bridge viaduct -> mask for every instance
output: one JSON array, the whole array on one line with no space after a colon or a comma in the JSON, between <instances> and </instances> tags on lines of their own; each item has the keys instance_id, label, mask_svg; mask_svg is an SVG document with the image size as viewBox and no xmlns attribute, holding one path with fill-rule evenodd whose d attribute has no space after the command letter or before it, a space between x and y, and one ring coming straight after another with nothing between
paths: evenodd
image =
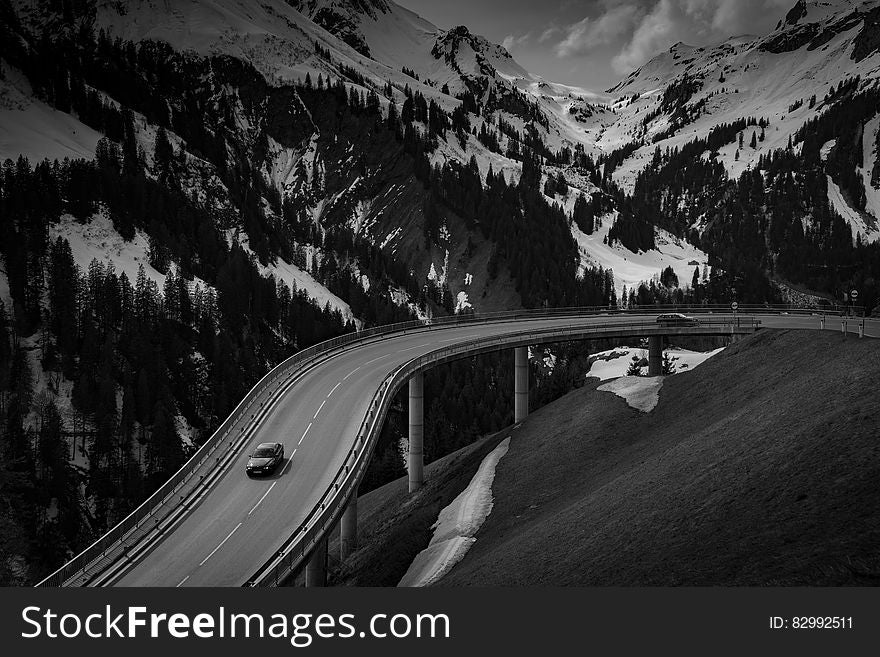
<instances>
[{"instance_id":1,"label":"bridge viaduct","mask_svg":"<svg viewBox=\"0 0 880 657\"><path fill-rule=\"evenodd\" d=\"M220 585L274 586L303 570L308 587L326 583L327 538L338 526L341 559L346 559L357 547L357 491L394 395L406 385L408 391L409 439L407 466L410 493L423 484L424 372L436 365L480 353L510 349L514 362L514 422L526 419L529 399L527 350L529 345L578 340L648 338L650 376L661 374L663 339L678 336L720 336L734 339L761 329L839 330L846 335L880 337L880 320L789 309L743 308L738 314L722 308L691 308L654 308L620 312L603 309L566 309L535 312L524 311L400 324L342 336L295 354L264 377L189 461L133 513L44 581L43 586L159 585L164 586ZM279 440L285 443L289 456L282 469L270 478L256 480L245 477L244 464L254 444ZM658 313L687 312L695 321L657 322Z\"/></svg>"}]
</instances>

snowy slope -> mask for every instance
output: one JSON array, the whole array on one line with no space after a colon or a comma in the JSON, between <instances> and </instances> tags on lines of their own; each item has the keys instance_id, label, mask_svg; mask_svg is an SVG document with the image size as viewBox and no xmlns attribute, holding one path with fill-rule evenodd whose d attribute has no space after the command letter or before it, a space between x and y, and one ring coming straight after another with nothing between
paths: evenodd
<instances>
[{"instance_id":1,"label":"snowy slope","mask_svg":"<svg viewBox=\"0 0 880 657\"><path fill-rule=\"evenodd\" d=\"M10 313L12 309L12 300L7 275L5 269L5 263L4 265L1 258L0 260L0 299L3 303L7 313Z\"/></svg>"},{"instance_id":2,"label":"snowy slope","mask_svg":"<svg viewBox=\"0 0 880 657\"><path fill-rule=\"evenodd\" d=\"M831 206L851 227L854 243L860 235L862 243L876 241L880 236L880 232L877 231L876 222L872 222L871 227L866 223L866 219L864 215L856 209L849 205L839 187L833 180L831 176L827 176L828 194L829 202Z\"/></svg>"},{"instance_id":3,"label":"snowy slope","mask_svg":"<svg viewBox=\"0 0 880 657\"><path fill-rule=\"evenodd\" d=\"M165 40L177 50L198 57L229 55L251 63L273 85L300 81L307 75L341 78L348 67L364 77L366 87L379 92L382 107L403 101L402 89L407 85L450 110L459 105L458 94L477 91L477 102L485 102L491 92L537 103L547 121L538 130L550 150L578 144L594 157L635 140L644 144L615 170L613 178L627 192L656 147L679 147L720 124L751 116L769 119L765 140L736 154L736 142L720 147L718 157L732 176L737 176L770 150L784 147L792 133L823 110L822 96L831 86L858 73L867 85L879 76L880 56L875 51L855 57L866 9L880 6L880 0L800 3L771 34L761 37L738 36L713 47L697 48L680 43L651 60L604 95L548 81L523 69L504 48L460 26L444 31L410 11L387 0L188 0L141 0L123 4L110 0L98 0L94 25L126 40ZM657 250L636 254L604 243L611 221L590 237L573 230L584 265L599 265L614 270L618 291L652 277L669 264L684 285L690 282L695 265L707 262L706 254L661 232ZM327 138L316 131L293 148L267 136L268 154L260 164L266 178L278 189L292 194L312 184L315 172L328 165L317 157L319 139ZM408 236L382 212L402 189L386 189L381 196L353 201L348 226L394 252ZM517 179L522 165L469 139L466 148L451 136L430 155L434 164L448 159L466 162L474 155L483 176L490 166L509 180ZM49 126L36 128L58 152L92 153L97 134L77 131L71 143L74 118L65 117ZM867 184L867 216L847 211L831 189L832 201L866 239L876 239L872 217L880 206L880 191ZM0 143L4 155L28 149L52 150L35 139L18 139L28 128L19 115ZM469 117L473 126L496 125L500 118L522 132L530 119L509 106ZM700 85L681 105L663 106L664 91L687 76ZM349 190L315 197L310 213L319 226L326 210L357 186L353 181ZM569 210L578 191L589 194L596 189L584 178L568 181L576 189L561 201ZM41 8L24 0L15 2L32 25L40 22ZM264 136L241 115L240 132L249 140ZM155 127L140 125L148 161ZM682 106L692 112L672 134L652 144L680 119ZM867 148L863 176L870 176L875 154ZM874 121L864 130L866 147L878 127ZM820 99L812 109L806 102L814 92ZM328 52L329 57L316 54L315 45ZM280 273L293 282L300 274ZM463 241L464 235L451 235L451 241ZM386 82L393 86L385 97ZM790 112L792 103L804 103ZM417 77L403 73L404 66Z\"/></svg>"},{"instance_id":4,"label":"snowy slope","mask_svg":"<svg viewBox=\"0 0 880 657\"><path fill-rule=\"evenodd\" d=\"M616 217L616 212L601 218L601 226L590 235L583 233L575 223L571 224L571 230L579 249L582 267L597 266L613 270L616 290L619 299L624 285L629 289L644 281L648 281L657 276L668 266L672 267L678 278L681 286L690 285L695 268L699 268L702 275L703 266L708 264L708 256L696 247L659 228L655 228L655 242L658 248L645 252L634 253L617 243L612 246L607 243L607 236Z\"/></svg>"},{"instance_id":5,"label":"snowy slope","mask_svg":"<svg viewBox=\"0 0 880 657\"><path fill-rule=\"evenodd\" d=\"M67 158L93 158L96 144L102 135L79 121L72 115L58 111L35 98L26 77L4 65L5 77L0 78L0 163L8 158L14 160L23 154L33 165L47 158L51 161Z\"/></svg>"},{"instance_id":6,"label":"snowy slope","mask_svg":"<svg viewBox=\"0 0 880 657\"><path fill-rule=\"evenodd\" d=\"M624 399L630 407L644 413L650 412L659 403L659 392L663 382L663 377L624 376L599 386L597 390L610 392Z\"/></svg>"},{"instance_id":7,"label":"snowy slope","mask_svg":"<svg viewBox=\"0 0 880 657\"><path fill-rule=\"evenodd\" d=\"M625 346L621 346L591 355L590 358L594 360L586 377L594 377L603 381L625 376L634 356L647 360L648 356L647 348L637 348ZM691 370L722 351L724 347L707 352L700 352L679 348L671 347L663 350L671 357L676 368L676 374Z\"/></svg>"},{"instance_id":8,"label":"snowy slope","mask_svg":"<svg viewBox=\"0 0 880 657\"><path fill-rule=\"evenodd\" d=\"M549 147L554 150L579 143L591 154L599 154L593 138L593 120L585 124L577 119L586 112L610 122L614 117L605 104L608 95L546 80L524 69L505 48L471 32L464 25L443 30L409 10L387 0L298 0L293 3L302 13L349 44L358 44L357 66L369 70L373 75L401 86L408 85L450 110L458 104L456 97L468 89L485 88L484 99L490 88L520 91L539 105L548 119L549 128L540 130ZM419 79L400 74L403 68L413 71ZM518 117L502 113L506 119L516 124ZM449 96L437 91L448 85Z\"/></svg>"},{"instance_id":9,"label":"snowy slope","mask_svg":"<svg viewBox=\"0 0 880 657\"><path fill-rule=\"evenodd\" d=\"M874 220L867 234L863 233L863 239L866 238L870 241L874 241L880 238L880 179L876 184L872 184L872 173L877 165L879 155L877 145L878 133L880 129L880 112L865 125L863 135L863 165L858 171L862 179L866 195L866 211Z\"/></svg>"},{"instance_id":10,"label":"snowy slope","mask_svg":"<svg viewBox=\"0 0 880 657\"><path fill-rule=\"evenodd\" d=\"M317 281L307 272L279 257L273 262L267 265L262 264L251 249L246 234L241 234L232 229L226 232L227 243L231 245L235 241L252 258L255 265L263 276L273 276L276 281L281 281L293 290L304 290L311 299L322 308L328 304L331 308L340 312L345 320L354 320L360 328L361 322L355 318L348 304Z\"/></svg>"},{"instance_id":11,"label":"snowy slope","mask_svg":"<svg viewBox=\"0 0 880 657\"><path fill-rule=\"evenodd\" d=\"M434 531L429 545L417 555L398 585L402 587L420 587L435 584L457 563L462 559L476 540L475 535L493 509L492 485L497 465L509 449L510 437L507 437L491 452L484 458L467 488L446 507L441 510L436 521L432 527Z\"/></svg>"},{"instance_id":12,"label":"snowy slope","mask_svg":"<svg viewBox=\"0 0 880 657\"><path fill-rule=\"evenodd\" d=\"M596 359L587 376L596 377L602 380L613 379L600 386L596 390L610 392L624 399L630 407L645 413L650 412L659 401L659 391L665 377L627 376L626 372L632 362L632 358L647 359L647 350L622 347L591 355ZM669 356L675 368L675 374L686 372L691 370L722 351L724 347L708 352L698 352L676 348L665 349L664 354Z\"/></svg>"},{"instance_id":13,"label":"snowy slope","mask_svg":"<svg viewBox=\"0 0 880 657\"><path fill-rule=\"evenodd\" d=\"M85 273L94 259L103 265L113 265L118 275L125 274L133 287L137 279L139 268L143 265L146 276L156 282L160 290L164 286L166 275L153 268L149 263L148 252L149 244L147 236L141 231L137 230L134 238L127 242L116 232L111 221L103 211L94 215L89 223L81 224L70 215L63 215L58 223L50 225L50 239L55 240L58 236L67 239L70 244L75 264ZM191 291L196 285L207 291L211 287L197 276L189 285Z\"/></svg>"},{"instance_id":14,"label":"snowy slope","mask_svg":"<svg viewBox=\"0 0 880 657\"><path fill-rule=\"evenodd\" d=\"M614 173L614 178L624 189L631 190L637 172L647 164L657 144L663 149L681 146L697 137L705 137L714 126L752 116L769 120L765 141L755 149L742 148L739 161L735 161L736 144L720 150L719 157L732 177L736 177L748 167L754 167L760 155L786 146L789 137L807 121L823 111L822 98L831 86L859 74L865 87L880 77L880 54L876 50L859 60L857 56L857 41L866 29L865 12L880 7L878 0L836 0L804 3L805 14L781 24L773 33L762 37L736 37L714 47L698 48L679 43L638 69L611 90L619 102L619 121L601 134L599 142L604 149L615 148L634 140L642 140L646 143ZM673 135L654 144L650 139L669 126L672 109L661 110L663 90L686 76L698 80L700 88L685 103L700 115L694 120L688 121ZM811 110L808 100L815 93L819 101ZM628 104L622 100L640 93L636 101ZM788 108L801 101L803 105L792 112ZM653 113L658 114L644 125L645 118Z\"/></svg>"},{"instance_id":15,"label":"snowy slope","mask_svg":"<svg viewBox=\"0 0 880 657\"><path fill-rule=\"evenodd\" d=\"M302 81L308 73L315 79L318 74L339 78L345 77L340 71L342 65L360 72L374 87L381 88L388 80L401 90L407 83L451 111L459 101L440 92L438 87L421 84L401 71L397 61L406 61L406 53L385 61L364 55L344 40L329 32L283 0L266 0L257 4L246 0L182 0L172 3L161 0L140 0L122 5L114 0L99 0L96 25L111 34L132 41L156 40L168 42L175 50L201 56L229 55L251 64L272 84L281 84ZM392 25L389 21L403 24L409 33L408 21L390 17L374 24L379 36L381 29ZM318 56L315 51L316 43L331 54L332 64ZM410 12L395 5L395 16ZM368 17L363 19L366 27L371 28L372 22ZM439 33L438 29L424 22L431 29Z\"/></svg>"}]
</instances>

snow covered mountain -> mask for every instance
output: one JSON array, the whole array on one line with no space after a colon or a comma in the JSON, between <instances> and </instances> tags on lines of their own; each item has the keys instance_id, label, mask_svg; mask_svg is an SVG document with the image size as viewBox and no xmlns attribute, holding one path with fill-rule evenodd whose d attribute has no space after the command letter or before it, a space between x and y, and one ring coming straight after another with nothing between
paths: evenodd
<instances>
[{"instance_id":1,"label":"snow covered mountain","mask_svg":"<svg viewBox=\"0 0 880 657\"><path fill-rule=\"evenodd\" d=\"M608 92L614 95L618 121L599 135L599 144L608 150L632 144L633 150L613 172L614 181L632 193L637 175L651 159L656 148L679 148L696 138L705 138L715 127L749 117L764 118L769 124L756 148L738 148L734 142L717 149L717 157L732 179L757 166L759 159L786 145L806 123L824 113L832 103L823 101L829 91L858 76L860 90L875 86L880 78L880 4L875 0L799 0L771 34L759 37L739 36L713 47L692 47L680 42L636 70ZM880 235L874 220L880 218L877 187L866 174L865 185L869 200L866 210L853 209L833 187L829 193L835 208L864 237L875 241ZM870 116L864 125L864 172L871 172L876 161L877 124Z\"/></svg>"},{"instance_id":2,"label":"snow covered mountain","mask_svg":"<svg viewBox=\"0 0 880 657\"><path fill-rule=\"evenodd\" d=\"M536 153L543 161L542 181L564 179L565 186L547 196L571 215L578 197L601 196L603 169L625 195L634 192L637 176L649 167L656 149L678 149L724 125L754 116L767 123L755 148L740 148L734 140L712 153L732 181L756 165L829 107L823 96L858 74L862 90L878 78L878 1L798 1L769 36L732 38L714 47L672 46L603 94L554 83L524 70L504 48L460 26L445 31L389 0L189 0L173 3L155 0L121 3L110 0L88 1L78 15L58 15L47 7L17 0L13 9L28 33L53 38L83 24L131 44L167 43L193 87L186 91L159 89L172 114L194 99L211 108L209 129L224 136L226 157L204 157L174 125L166 126L172 142L191 155L190 162L202 171L190 181L219 213L235 211L237 184L228 174L233 160L245 159L280 196L297 199L289 209L301 223L311 221L319 232L342 226L405 263L416 282L444 285L458 306L486 309L519 303L508 277L485 276L493 248L458 212L444 212L441 231L425 242L425 221L418 184L391 176L397 154L388 150L373 167L363 167L356 138L329 134L298 97L297 87L307 80L342 80L347 89L376 95L384 117L393 105L397 114L414 93L451 116L457 111L467 117L454 136L444 131L428 154L431 166L474 161L482 178L491 170L515 182L522 171L522 152ZM28 155L32 159L92 155L100 132L47 105L17 68L6 61L0 156ZM571 224L582 267L597 264L614 269L618 292L638 284L649 269L670 267L689 280L694 261L703 266L710 256L683 241L695 237L655 218L643 218L680 234L656 233L645 245L609 237L619 203L607 200L594 239ZM876 240L879 193L871 175L876 159L876 123L868 119L861 134L865 155L860 170L867 202L854 204L838 175L828 177L828 201L864 240ZM149 160L155 144L157 118L135 108L138 139ZM282 215L264 198L270 223ZM119 103L111 89L101 95Z\"/></svg>"},{"instance_id":3,"label":"snow covered mountain","mask_svg":"<svg viewBox=\"0 0 880 657\"><path fill-rule=\"evenodd\" d=\"M193 72L192 92L204 91L202 100L222 110L227 142L236 141L236 158L246 155L280 193L308 200L308 207L298 208L319 227L346 224L369 241L406 260L415 277L426 283L431 270L461 307L475 306L486 309L520 304L502 273L498 285L483 274L492 250L476 236L466 258L468 232L453 216L447 217L446 239L423 250L410 248L421 239L421 204L416 195L402 192L411 186L384 182L368 191L351 158L327 162L326 137L305 114L289 109L285 119L277 121L244 94L265 93L263 80L234 78L229 68L215 65L226 57L252 68L275 90L319 78L343 80L347 88L377 93L384 113L393 102L399 112L408 94L417 93L449 114L467 102L470 134L457 139L441 139L429 157L434 165L450 161L465 164L475 157L482 177L491 169L515 182L521 170L519 154L527 142L549 155L565 149L594 157L601 153L585 132L584 117L613 116L599 95L542 80L521 68L505 49L460 26L444 32L397 4L381 1L284 2L277 0L256 4L240 0L190 0L173 4L151 0L122 4L106 0L87 3L80 17L57 16L48 7L18 2L15 9L26 31L51 38L70 31L69 23L89 24L94 31L135 44L168 43ZM100 135L97 131L49 108L13 65L3 85L6 98L0 157L28 155L31 160L69 156L91 157ZM555 199L570 211L578 195L598 192L587 171L548 163L546 174L563 174L573 188ZM148 157L154 147L157 121L135 108L140 143ZM195 161L228 197L230 182L217 175L225 163L198 156ZM171 140L189 152L188 140L170 126ZM618 286L636 283L622 271L625 256L618 256L621 272ZM229 211L235 203L214 198L218 211ZM315 190L313 172L331 187ZM117 102L113 91L104 89L102 95ZM166 94L169 107L181 101ZM476 138L483 130L492 135L484 140ZM583 265L601 260L584 257ZM334 176L320 175L332 167ZM201 186L204 175L191 182Z\"/></svg>"}]
</instances>

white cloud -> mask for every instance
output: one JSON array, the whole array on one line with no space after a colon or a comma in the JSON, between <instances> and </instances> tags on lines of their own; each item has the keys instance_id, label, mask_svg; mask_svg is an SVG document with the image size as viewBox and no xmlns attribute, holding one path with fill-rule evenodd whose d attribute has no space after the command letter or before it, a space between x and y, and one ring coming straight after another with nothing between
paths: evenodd
<instances>
[{"instance_id":1,"label":"white cloud","mask_svg":"<svg viewBox=\"0 0 880 657\"><path fill-rule=\"evenodd\" d=\"M610 62L618 73L625 74L639 66L658 53L681 41L694 45L703 45L720 42L729 37L744 34L764 34L772 28L793 0L654 0L647 2L636 0L602 0L600 14L596 17L586 17L562 30L564 37L554 48L558 57L582 56L598 48L622 43ZM549 38L553 33L548 29L540 36Z\"/></svg>"},{"instance_id":2,"label":"white cloud","mask_svg":"<svg viewBox=\"0 0 880 657\"><path fill-rule=\"evenodd\" d=\"M551 24L539 35L538 40L539 43L543 43L562 31L562 28L555 24Z\"/></svg>"},{"instance_id":3,"label":"white cloud","mask_svg":"<svg viewBox=\"0 0 880 657\"><path fill-rule=\"evenodd\" d=\"M687 25L681 20L682 16L681 7L673 0L659 0L652 10L642 18L629 41L612 60L612 65L616 72L623 74L629 72L643 63L655 54L667 48L680 39L681 34L687 30Z\"/></svg>"},{"instance_id":4,"label":"white cloud","mask_svg":"<svg viewBox=\"0 0 880 657\"><path fill-rule=\"evenodd\" d=\"M730 35L739 35L745 33L756 33L765 31L762 27L770 21L774 25L794 3L789 0L716 0L712 18L712 27L717 31L726 33Z\"/></svg>"},{"instance_id":5,"label":"white cloud","mask_svg":"<svg viewBox=\"0 0 880 657\"><path fill-rule=\"evenodd\" d=\"M518 36L512 35L507 35L503 40L501 45L508 51L510 51L517 46L522 44L529 40L531 36L531 32Z\"/></svg>"},{"instance_id":6,"label":"white cloud","mask_svg":"<svg viewBox=\"0 0 880 657\"><path fill-rule=\"evenodd\" d=\"M563 57L586 54L596 47L609 44L623 35L630 33L643 10L638 4L606 4L606 11L595 19L587 17L565 29L566 37L556 45L556 52L558 56Z\"/></svg>"}]
</instances>

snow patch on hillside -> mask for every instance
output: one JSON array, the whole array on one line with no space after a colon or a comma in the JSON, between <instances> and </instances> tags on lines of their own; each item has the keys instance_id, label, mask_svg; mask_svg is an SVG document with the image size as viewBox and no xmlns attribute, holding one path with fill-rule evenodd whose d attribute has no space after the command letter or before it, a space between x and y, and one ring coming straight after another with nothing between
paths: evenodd
<instances>
[{"instance_id":1,"label":"snow patch on hillside","mask_svg":"<svg viewBox=\"0 0 880 657\"><path fill-rule=\"evenodd\" d=\"M12 301L7 274L5 270L5 264L2 258L0 258L0 264L2 264L2 268L0 268L0 300L4 304L6 313L8 314L12 312Z\"/></svg>"},{"instance_id":2,"label":"snow patch on hillside","mask_svg":"<svg viewBox=\"0 0 880 657\"><path fill-rule=\"evenodd\" d=\"M876 221L880 222L880 182L876 188L871 183L872 174L879 155L877 147L877 138L880 127L880 113L864 125L863 136L863 150L864 166L857 170L862 179L866 196L866 211L873 216ZM869 241L873 241L880 237L880 233L874 233L869 236ZM878 227L875 222L875 231Z\"/></svg>"},{"instance_id":3,"label":"snow patch on hillside","mask_svg":"<svg viewBox=\"0 0 880 657\"><path fill-rule=\"evenodd\" d=\"M307 272L279 257L268 265L263 265L249 246L249 241L246 234L239 233L234 228L226 232L227 240L231 244L234 239L253 259L255 265L263 276L272 275L278 281L284 282L288 287L306 291L307 295L322 308L329 303L331 308L339 311L344 319L354 321L359 329L363 323L355 317L348 304L315 279Z\"/></svg>"},{"instance_id":4,"label":"snow patch on hillside","mask_svg":"<svg viewBox=\"0 0 880 657\"><path fill-rule=\"evenodd\" d=\"M625 400L629 406L645 413L650 412L657 404L659 400L659 392L663 382L663 377L644 377L624 376L598 387L597 390L611 392Z\"/></svg>"},{"instance_id":5,"label":"snow patch on hillside","mask_svg":"<svg viewBox=\"0 0 880 657\"><path fill-rule=\"evenodd\" d=\"M591 354L590 358L595 360L586 376L606 380L625 376L634 356L647 360L649 350L639 347L620 346L613 349ZM723 351L723 347L707 352L703 352L671 347L664 350L674 361L677 373L682 373L693 369L712 357Z\"/></svg>"},{"instance_id":6,"label":"snow patch on hillside","mask_svg":"<svg viewBox=\"0 0 880 657\"><path fill-rule=\"evenodd\" d=\"M837 141L836 138L828 141L821 147L820 152L820 157L821 161L825 162L830 152L836 145Z\"/></svg>"},{"instance_id":7,"label":"snow patch on hillside","mask_svg":"<svg viewBox=\"0 0 880 657\"><path fill-rule=\"evenodd\" d=\"M877 240L880 235L874 227L869 228L864 218L860 212L849 205L845 199L839 187L830 176L826 175L829 201L834 210L850 225L852 233L852 238L854 243L858 234L861 234L862 242L869 242Z\"/></svg>"},{"instance_id":8,"label":"snow patch on hillside","mask_svg":"<svg viewBox=\"0 0 880 657\"><path fill-rule=\"evenodd\" d=\"M72 215L64 214L57 224L50 224L50 237L53 241L59 236L67 239L70 244L74 262L86 273L93 259L105 266L112 264L118 274L125 273L132 287L136 284L139 267L143 265L146 276L156 282L160 290L164 287L166 276L150 265L148 254L149 244L146 234L137 229L134 238L127 242L116 231L109 217L102 211L94 215L89 223L81 224ZM211 286L194 276L192 286L199 285L204 291Z\"/></svg>"},{"instance_id":9,"label":"snow patch on hillside","mask_svg":"<svg viewBox=\"0 0 880 657\"><path fill-rule=\"evenodd\" d=\"M456 497L451 504L441 510L432 528L434 532L428 547L417 555L398 585L402 587L428 586L435 583L462 559L476 540L475 535L491 512L494 504L491 490L497 464L509 449L510 437L507 437L490 453L482 461L479 468L466 489Z\"/></svg>"},{"instance_id":10,"label":"snow patch on hillside","mask_svg":"<svg viewBox=\"0 0 880 657\"><path fill-rule=\"evenodd\" d=\"M617 294L619 298L625 285L629 290L641 282L650 280L668 266L672 267L676 274L682 287L690 284L695 269L699 267L702 275L702 266L708 262L708 255L689 243L660 228L655 228L655 242L658 248L645 252L633 253L618 243L611 245L607 244L607 236L617 216L616 212L601 217L602 226L589 235L580 230L576 224L572 223L571 232L577 243L581 259L581 271L588 266L597 266L613 270Z\"/></svg>"},{"instance_id":11,"label":"snow patch on hillside","mask_svg":"<svg viewBox=\"0 0 880 657\"><path fill-rule=\"evenodd\" d=\"M469 308L473 307L471 303L469 302L467 293L461 290L458 294L454 311L457 314Z\"/></svg>"},{"instance_id":12,"label":"snow patch on hillside","mask_svg":"<svg viewBox=\"0 0 880 657\"><path fill-rule=\"evenodd\" d=\"M16 160L22 154L34 165L45 159L49 161L80 158L93 159L98 141L102 135L79 121L74 116L54 109L35 98L24 76L4 64L3 69L6 79L0 79L0 162L8 159Z\"/></svg>"},{"instance_id":13,"label":"snow patch on hillside","mask_svg":"<svg viewBox=\"0 0 880 657\"><path fill-rule=\"evenodd\" d=\"M430 320L430 316L426 311L421 309L418 304L414 303L408 292L402 288L398 287L389 287L389 294L392 301L396 306L408 308L416 317L419 321L426 321Z\"/></svg>"},{"instance_id":14,"label":"snow patch on hillside","mask_svg":"<svg viewBox=\"0 0 880 657\"><path fill-rule=\"evenodd\" d=\"M427 280L432 281L439 288L447 284L447 279L449 263L449 250L445 249L444 261L441 270L438 272L433 261L432 261L428 272L426 275Z\"/></svg>"}]
</instances>

